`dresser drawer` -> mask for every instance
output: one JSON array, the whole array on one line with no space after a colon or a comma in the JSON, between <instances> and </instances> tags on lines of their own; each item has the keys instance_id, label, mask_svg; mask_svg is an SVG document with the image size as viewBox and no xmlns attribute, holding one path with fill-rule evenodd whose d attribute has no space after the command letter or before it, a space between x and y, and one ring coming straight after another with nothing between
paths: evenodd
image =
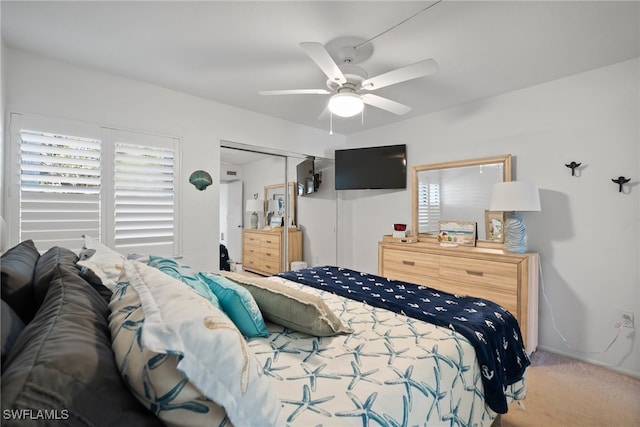
<instances>
[{"instance_id":1,"label":"dresser drawer","mask_svg":"<svg viewBox=\"0 0 640 427\"><path fill-rule=\"evenodd\" d=\"M517 293L515 288L509 289L502 289L487 287L483 287L476 284L454 281L441 278L438 284L438 289L447 292L463 296L471 296L486 299L495 302L506 309L519 320L519 315L516 295Z\"/></svg>"},{"instance_id":2,"label":"dresser drawer","mask_svg":"<svg viewBox=\"0 0 640 427\"><path fill-rule=\"evenodd\" d=\"M278 273L282 270L279 259L269 259L264 257L260 259L260 269L261 271L270 275L274 275Z\"/></svg>"},{"instance_id":3,"label":"dresser drawer","mask_svg":"<svg viewBox=\"0 0 640 427\"><path fill-rule=\"evenodd\" d=\"M245 233L243 241L243 244L245 248L255 248L257 251L260 247L261 245L261 236L247 233Z\"/></svg>"},{"instance_id":4,"label":"dresser drawer","mask_svg":"<svg viewBox=\"0 0 640 427\"><path fill-rule=\"evenodd\" d=\"M510 291L515 292L518 285L518 269L516 264L460 257L442 257L440 261L440 270L439 274L441 280L447 280L490 288L503 291Z\"/></svg>"},{"instance_id":5,"label":"dresser drawer","mask_svg":"<svg viewBox=\"0 0 640 427\"><path fill-rule=\"evenodd\" d=\"M385 249L383 253L383 270L382 275L393 279L432 286L436 283L438 278L439 256L435 255L392 249Z\"/></svg>"},{"instance_id":6,"label":"dresser drawer","mask_svg":"<svg viewBox=\"0 0 640 427\"><path fill-rule=\"evenodd\" d=\"M261 236L260 247L261 245L261 250L266 251L279 252L281 247L280 240L279 236Z\"/></svg>"},{"instance_id":7,"label":"dresser drawer","mask_svg":"<svg viewBox=\"0 0 640 427\"><path fill-rule=\"evenodd\" d=\"M257 259L261 253L260 247L259 246L251 245L246 245L245 243L243 254L244 257L254 257Z\"/></svg>"},{"instance_id":8,"label":"dresser drawer","mask_svg":"<svg viewBox=\"0 0 640 427\"><path fill-rule=\"evenodd\" d=\"M256 254L251 255L246 252L243 255L243 268L248 270L253 269L260 269L261 262L261 258Z\"/></svg>"}]
</instances>

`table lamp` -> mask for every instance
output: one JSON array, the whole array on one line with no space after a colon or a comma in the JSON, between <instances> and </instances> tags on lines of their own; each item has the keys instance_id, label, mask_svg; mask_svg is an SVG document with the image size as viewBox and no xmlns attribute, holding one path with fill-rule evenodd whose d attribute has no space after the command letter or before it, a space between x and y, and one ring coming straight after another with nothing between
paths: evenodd
<instances>
[{"instance_id":1,"label":"table lamp","mask_svg":"<svg viewBox=\"0 0 640 427\"><path fill-rule=\"evenodd\" d=\"M267 203L267 221L265 225L270 225L271 221L272 216L273 217L274 213L278 211L279 206L278 205L278 201L276 200L268 200Z\"/></svg>"},{"instance_id":2,"label":"table lamp","mask_svg":"<svg viewBox=\"0 0 640 427\"><path fill-rule=\"evenodd\" d=\"M531 182L509 181L509 182L494 183L490 207L491 211L502 211L509 212L504 226L505 244L505 251L516 253L525 253L527 250L527 243L526 228L524 220L522 216L518 211L541 211L539 193L537 185Z\"/></svg>"},{"instance_id":3,"label":"table lamp","mask_svg":"<svg viewBox=\"0 0 640 427\"><path fill-rule=\"evenodd\" d=\"M246 201L246 212L252 212L251 219L251 229L258 229L258 212L261 212L263 209L263 201L259 199L250 199Z\"/></svg>"}]
</instances>

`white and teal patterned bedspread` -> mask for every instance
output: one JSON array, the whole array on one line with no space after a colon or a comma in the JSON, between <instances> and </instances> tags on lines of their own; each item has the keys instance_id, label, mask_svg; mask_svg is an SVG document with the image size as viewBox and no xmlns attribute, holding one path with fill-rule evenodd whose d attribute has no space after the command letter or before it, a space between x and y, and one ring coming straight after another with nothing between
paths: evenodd
<instances>
[{"instance_id":1,"label":"white and teal patterned bedspread","mask_svg":"<svg viewBox=\"0 0 640 427\"><path fill-rule=\"evenodd\" d=\"M249 340L250 347L263 365L264 374L269 376L275 386L289 426L489 426L497 415L485 404L480 369L472 346L465 338L449 329L440 327L351 300L281 278L273 277L269 279L320 296L343 322L354 329L353 334L330 337L314 337L291 331L276 324L269 324L270 336L266 338L254 338ZM526 391L526 378L506 388L508 401L524 399Z\"/></svg>"}]
</instances>

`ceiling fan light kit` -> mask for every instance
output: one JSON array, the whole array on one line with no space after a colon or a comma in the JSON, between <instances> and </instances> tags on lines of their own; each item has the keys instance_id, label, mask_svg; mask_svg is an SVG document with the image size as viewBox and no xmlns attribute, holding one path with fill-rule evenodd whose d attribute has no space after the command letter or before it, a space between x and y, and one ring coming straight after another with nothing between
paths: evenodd
<instances>
[{"instance_id":1,"label":"ceiling fan light kit","mask_svg":"<svg viewBox=\"0 0 640 427\"><path fill-rule=\"evenodd\" d=\"M326 84L329 90L321 89L301 89L266 91L260 91L260 95L321 94L334 94L329 98L328 108L331 113L330 119L332 135L332 119L333 115L347 118L362 113L365 104L399 115L407 114L412 107L367 92L429 75L438 71L438 64L432 59L428 59L369 78L366 71L360 67L355 65L369 58L373 52L372 41L414 18L442 1L438 0L423 8L416 13L372 38L359 42L355 42L356 38L350 37L340 39L345 44L333 46L334 54L333 58L323 44L315 42L301 42L300 46L328 78Z\"/></svg>"},{"instance_id":2,"label":"ceiling fan light kit","mask_svg":"<svg viewBox=\"0 0 640 427\"><path fill-rule=\"evenodd\" d=\"M360 95L353 92L342 92L334 95L330 98L328 106L331 113L341 117L352 117L362 112L364 107L364 103Z\"/></svg>"}]
</instances>

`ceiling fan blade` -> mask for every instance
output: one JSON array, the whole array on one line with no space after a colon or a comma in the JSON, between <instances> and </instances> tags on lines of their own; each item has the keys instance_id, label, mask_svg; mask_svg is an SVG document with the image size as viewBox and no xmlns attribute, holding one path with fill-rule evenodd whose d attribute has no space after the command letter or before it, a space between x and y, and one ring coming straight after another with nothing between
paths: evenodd
<instances>
[{"instance_id":1,"label":"ceiling fan blade","mask_svg":"<svg viewBox=\"0 0 640 427\"><path fill-rule=\"evenodd\" d=\"M257 92L261 95L281 95L304 94L329 94L330 91L323 89L295 89L291 90L279 90L261 91Z\"/></svg>"},{"instance_id":2,"label":"ceiling fan blade","mask_svg":"<svg viewBox=\"0 0 640 427\"><path fill-rule=\"evenodd\" d=\"M323 45L316 42L303 42L299 44L330 80L342 85L347 82L347 80L338 66L331 57Z\"/></svg>"},{"instance_id":3,"label":"ceiling fan blade","mask_svg":"<svg viewBox=\"0 0 640 427\"><path fill-rule=\"evenodd\" d=\"M402 115L407 113L411 111L411 107L399 103L386 98L381 97L373 94L362 94L361 97L364 103L373 106L393 113L397 115Z\"/></svg>"},{"instance_id":4,"label":"ceiling fan blade","mask_svg":"<svg viewBox=\"0 0 640 427\"><path fill-rule=\"evenodd\" d=\"M327 119L331 113L330 112L328 107L327 105L319 115L317 119L321 121Z\"/></svg>"},{"instance_id":5,"label":"ceiling fan blade","mask_svg":"<svg viewBox=\"0 0 640 427\"><path fill-rule=\"evenodd\" d=\"M432 59L428 59L405 67L390 71L363 81L362 85L362 89L373 90L410 80L428 75L437 72L439 69L438 64Z\"/></svg>"}]
</instances>

